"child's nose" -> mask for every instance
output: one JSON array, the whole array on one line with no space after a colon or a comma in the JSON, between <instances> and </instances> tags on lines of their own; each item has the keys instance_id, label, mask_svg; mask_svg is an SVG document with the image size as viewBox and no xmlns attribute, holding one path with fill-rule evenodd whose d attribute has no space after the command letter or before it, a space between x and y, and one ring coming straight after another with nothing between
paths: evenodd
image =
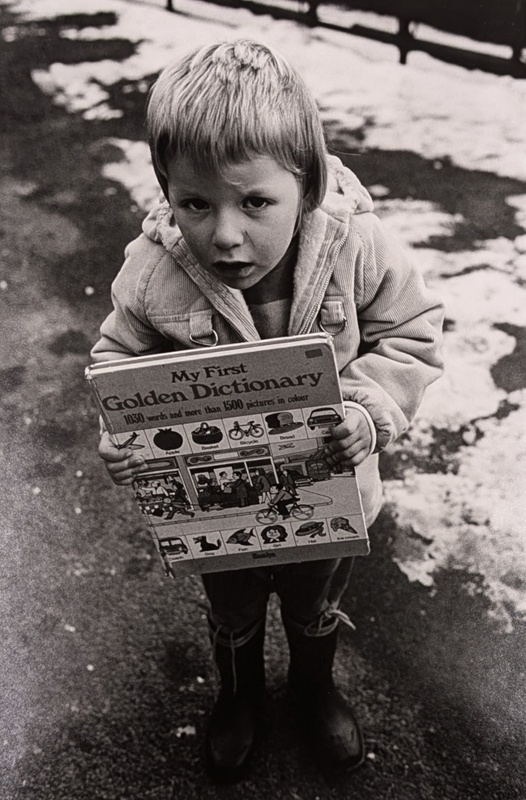
<instances>
[{"instance_id":1,"label":"child's nose","mask_svg":"<svg viewBox=\"0 0 526 800\"><path fill-rule=\"evenodd\" d=\"M213 233L212 244L222 250L229 250L242 244L244 240L243 222L236 214L230 213L222 213L217 216Z\"/></svg>"}]
</instances>

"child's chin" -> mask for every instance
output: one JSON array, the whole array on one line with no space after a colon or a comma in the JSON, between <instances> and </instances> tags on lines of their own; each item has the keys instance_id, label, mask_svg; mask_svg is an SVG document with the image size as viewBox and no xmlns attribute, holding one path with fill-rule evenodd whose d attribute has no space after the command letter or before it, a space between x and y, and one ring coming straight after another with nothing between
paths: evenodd
<instances>
[{"instance_id":1,"label":"child's chin","mask_svg":"<svg viewBox=\"0 0 526 800\"><path fill-rule=\"evenodd\" d=\"M250 288L259 282L261 276L255 272L248 275L229 275L227 276L223 275L219 276L222 282L231 288L241 290L245 290Z\"/></svg>"}]
</instances>

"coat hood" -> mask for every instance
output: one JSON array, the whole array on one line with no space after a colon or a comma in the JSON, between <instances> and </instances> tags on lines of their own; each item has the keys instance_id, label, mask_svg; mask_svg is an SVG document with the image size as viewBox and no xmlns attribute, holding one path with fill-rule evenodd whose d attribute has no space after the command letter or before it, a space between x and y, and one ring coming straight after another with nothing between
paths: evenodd
<instances>
[{"instance_id":1,"label":"coat hood","mask_svg":"<svg viewBox=\"0 0 526 800\"><path fill-rule=\"evenodd\" d=\"M332 156L328 156L328 189L321 208L324 212L340 221L344 222L352 215L373 211L373 202L368 192L353 172L342 164L339 158ZM163 199L158 205L153 207L144 221L142 228L145 235L154 242L162 244L167 251L172 251L182 237L181 233L175 221L172 210L167 201Z\"/></svg>"},{"instance_id":2,"label":"coat hood","mask_svg":"<svg viewBox=\"0 0 526 800\"><path fill-rule=\"evenodd\" d=\"M328 189L322 207L324 211L344 221L351 215L373 211L374 206L373 201L369 193L351 170L343 165L339 158L335 156L327 156L328 170Z\"/></svg>"}]
</instances>

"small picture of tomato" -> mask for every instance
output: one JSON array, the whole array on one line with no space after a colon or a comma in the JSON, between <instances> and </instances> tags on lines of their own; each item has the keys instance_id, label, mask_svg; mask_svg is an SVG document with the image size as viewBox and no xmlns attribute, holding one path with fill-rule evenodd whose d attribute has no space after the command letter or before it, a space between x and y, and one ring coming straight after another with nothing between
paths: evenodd
<instances>
[{"instance_id":1,"label":"small picture of tomato","mask_svg":"<svg viewBox=\"0 0 526 800\"><path fill-rule=\"evenodd\" d=\"M183 438L178 432L170 428L165 429L160 429L153 438L153 444L160 449L166 451L176 450L183 444Z\"/></svg>"}]
</instances>

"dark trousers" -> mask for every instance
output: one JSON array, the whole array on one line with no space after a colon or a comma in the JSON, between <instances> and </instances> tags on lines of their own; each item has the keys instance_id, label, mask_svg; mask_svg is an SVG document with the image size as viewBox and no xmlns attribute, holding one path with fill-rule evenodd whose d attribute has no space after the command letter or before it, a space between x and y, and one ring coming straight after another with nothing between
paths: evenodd
<instances>
[{"instance_id":1,"label":"dark trousers","mask_svg":"<svg viewBox=\"0 0 526 800\"><path fill-rule=\"evenodd\" d=\"M353 562L351 558L303 562L272 567L255 568L217 573L203 574L202 579L209 603L209 622L213 641L231 647L241 646L252 638L265 621L267 604L271 593L275 591L280 599L281 613L284 623L289 627L312 636L326 635L334 630L339 620L339 603L348 583Z\"/></svg>"}]
</instances>

